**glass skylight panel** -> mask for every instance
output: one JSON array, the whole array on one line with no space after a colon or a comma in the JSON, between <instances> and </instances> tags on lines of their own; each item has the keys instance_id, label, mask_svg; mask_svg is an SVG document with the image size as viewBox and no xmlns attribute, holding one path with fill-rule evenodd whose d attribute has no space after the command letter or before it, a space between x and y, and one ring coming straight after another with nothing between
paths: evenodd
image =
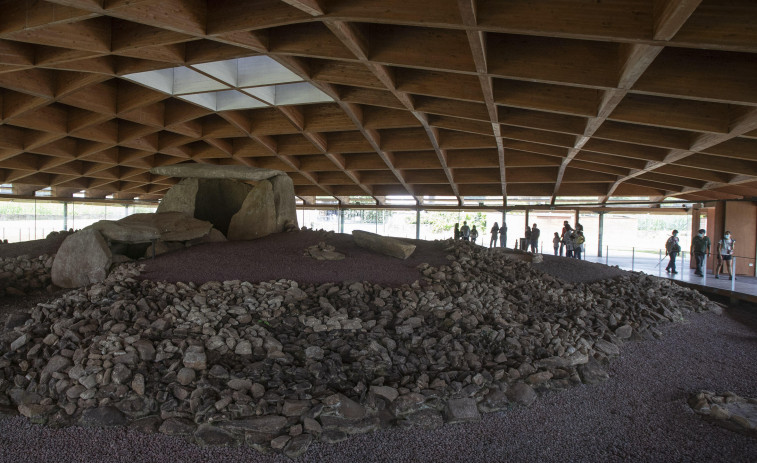
<instances>
[{"instance_id":1,"label":"glass skylight panel","mask_svg":"<svg viewBox=\"0 0 757 463\"><path fill-rule=\"evenodd\" d=\"M227 89L229 86L191 69L184 67L174 68L174 80L173 93L174 95L204 92Z\"/></svg>"},{"instance_id":2,"label":"glass skylight panel","mask_svg":"<svg viewBox=\"0 0 757 463\"><path fill-rule=\"evenodd\" d=\"M275 86L267 86L265 87L245 88L241 90L247 94L264 101L269 104L273 105L275 101L276 92L275 91Z\"/></svg>"},{"instance_id":3,"label":"glass skylight panel","mask_svg":"<svg viewBox=\"0 0 757 463\"><path fill-rule=\"evenodd\" d=\"M242 87L260 86L293 82L301 82L303 79L274 60L266 56L255 56L251 57L238 59L237 86Z\"/></svg>"},{"instance_id":4,"label":"glass skylight panel","mask_svg":"<svg viewBox=\"0 0 757 463\"><path fill-rule=\"evenodd\" d=\"M221 61L125 75L124 78L133 81L214 111L257 108L268 106L330 102L334 100L271 58L263 55L252 57Z\"/></svg>"},{"instance_id":5,"label":"glass skylight panel","mask_svg":"<svg viewBox=\"0 0 757 463\"><path fill-rule=\"evenodd\" d=\"M229 90L231 91L216 92L216 110L219 111L264 107L269 106L263 102L235 90Z\"/></svg>"},{"instance_id":6,"label":"glass skylight panel","mask_svg":"<svg viewBox=\"0 0 757 463\"><path fill-rule=\"evenodd\" d=\"M200 93L198 94L191 94L178 96L178 98L191 102L204 107L211 110L216 111L217 109L216 97L215 93Z\"/></svg>"},{"instance_id":7,"label":"glass skylight panel","mask_svg":"<svg viewBox=\"0 0 757 463\"><path fill-rule=\"evenodd\" d=\"M173 82L174 68L170 68L168 69L164 69L137 73L133 74L125 75L124 78L144 85L168 94L173 94Z\"/></svg>"},{"instance_id":8,"label":"glass skylight panel","mask_svg":"<svg viewBox=\"0 0 757 463\"><path fill-rule=\"evenodd\" d=\"M228 60L194 65L193 67L198 70L232 86L239 86L237 77L238 71L238 62L237 58L232 60Z\"/></svg>"}]
</instances>

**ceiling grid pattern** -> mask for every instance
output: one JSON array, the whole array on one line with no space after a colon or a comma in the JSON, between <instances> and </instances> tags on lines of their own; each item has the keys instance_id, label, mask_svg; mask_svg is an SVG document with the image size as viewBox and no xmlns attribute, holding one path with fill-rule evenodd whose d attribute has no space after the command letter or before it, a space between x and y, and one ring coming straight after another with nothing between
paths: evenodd
<instances>
[{"instance_id":1,"label":"ceiling grid pattern","mask_svg":"<svg viewBox=\"0 0 757 463\"><path fill-rule=\"evenodd\" d=\"M387 196L450 197L462 204L466 197L546 197L553 203L564 197L594 197L603 202L615 197L675 198L693 200L757 198L757 3L750 0L610 0L599 2L556 0L252 0L0 0L0 184L13 184L19 194L51 186L55 196L66 197L84 190L87 197L158 199L178 180L150 174L151 167L187 162L281 169L293 178L297 195L308 203L318 196L371 198L381 204Z\"/></svg>"}]
</instances>

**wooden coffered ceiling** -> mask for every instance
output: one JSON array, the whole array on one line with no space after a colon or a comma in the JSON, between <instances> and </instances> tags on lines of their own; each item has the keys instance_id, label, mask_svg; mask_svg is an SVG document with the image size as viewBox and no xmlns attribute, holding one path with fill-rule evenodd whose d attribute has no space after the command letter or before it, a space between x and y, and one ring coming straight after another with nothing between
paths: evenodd
<instances>
[{"instance_id":1,"label":"wooden coffered ceiling","mask_svg":"<svg viewBox=\"0 0 757 463\"><path fill-rule=\"evenodd\" d=\"M284 170L293 177L298 196L371 197L380 202L390 195L435 196L572 196L607 198L617 196L677 197L688 200L757 197L757 2L750 0L133 0L0 0L0 183L12 184L20 194L51 185L57 197L84 190L91 197L158 198L177 180L149 174L150 167L185 162L266 167ZM180 67L266 54L328 96L333 102L215 111L123 78L128 74Z\"/></svg>"}]
</instances>

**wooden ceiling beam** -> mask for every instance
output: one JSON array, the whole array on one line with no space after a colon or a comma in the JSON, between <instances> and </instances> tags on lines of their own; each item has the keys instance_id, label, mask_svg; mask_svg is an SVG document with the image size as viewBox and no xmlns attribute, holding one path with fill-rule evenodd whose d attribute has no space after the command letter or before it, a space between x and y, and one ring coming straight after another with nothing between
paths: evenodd
<instances>
[{"instance_id":1,"label":"wooden ceiling beam","mask_svg":"<svg viewBox=\"0 0 757 463\"><path fill-rule=\"evenodd\" d=\"M489 75L487 41L487 36L485 32L472 30L467 30L466 33L478 80L489 117L491 131L495 141L498 155L499 179L503 201L503 206L507 206L507 187L505 150L500 123L500 113L495 102L493 78ZM458 0L458 6L464 25L474 28L478 24L476 0Z\"/></svg>"},{"instance_id":2,"label":"wooden ceiling beam","mask_svg":"<svg viewBox=\"0 0 757 463\"><path fill-rule=\"evenodd\" d=\"M463 201L458 192L449 169L446 163L446 157L439 145L437 130L428 124L428 115L415 109L412 99L408 94L398 91L394 78L386 67L369 60L369 55L374 53L368 40L365 29L352 24L336 21L327 21L326 25L331 31L385 86L418 120L424 129L433 147L446 174L451 187L461 206Z\"/></svg>"}]
</instances>

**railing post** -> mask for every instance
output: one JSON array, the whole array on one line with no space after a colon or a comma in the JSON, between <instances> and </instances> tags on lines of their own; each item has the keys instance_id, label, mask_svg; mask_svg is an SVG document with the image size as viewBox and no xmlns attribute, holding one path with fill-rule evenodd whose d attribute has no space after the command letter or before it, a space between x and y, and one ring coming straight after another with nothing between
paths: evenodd
<instances>
[{"instance_id":1,"label":"railing post","mask_svg":"<svg viewBox=\"0 0 757 463\"><path fill-rule=\"evenodd\" d=\"M735 256L733 256L731 260L731 291L733 292L735 289L735 282L736 278L735 271Z\"/></svg>"},{"instance_id":2,"label":"railing post","mask_svg":"<svg viewBox=\"0 0 757 463\"><path fill-rule=\"evenodd\" d=\"M634 271L635 257L635 247L632 247L632 269L630 270Z\"/></svg>"},{"instance_id":3,"label":"railing post","mask_svg":"<svg viewBox=\"0 0 757 463\"><path fill-rule=\"evenodd\" d=\"M609 245L606 245L606 250L605 254L606 260L605 264L608 265L609 265Z\"/></svg>"},{"instance_id":4,"label":"railing post","mask_svg":"<svg viewBox=\"0 0 757 463\"><path fill-rule=\"evenodd\" d=\"M658 275L661 275L661 263L664 257L662 257L662 252L660 248L659 252L659 256L660 256L658 263Z\"/></svg>"}]
</instances>

